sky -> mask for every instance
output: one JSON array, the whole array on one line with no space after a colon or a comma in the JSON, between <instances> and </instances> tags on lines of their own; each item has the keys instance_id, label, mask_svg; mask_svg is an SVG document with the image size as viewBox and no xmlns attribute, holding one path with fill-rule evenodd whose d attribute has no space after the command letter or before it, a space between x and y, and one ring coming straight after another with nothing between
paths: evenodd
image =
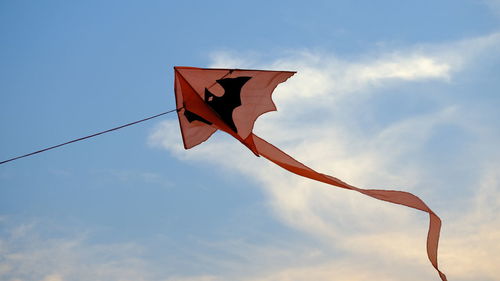
<instances>
[{"instance_id":1,"label":"sky","mask_svg":"<svg viewBox=\"0 0 500 281\"><path fill-rule=\"evenodd\" d=\"M346 1L5 1L0 1L0 161L174 109L173 66L184 66L292 70L298 72L272 94L278 111L262 115L257 121L253 132L311 167L362 188L398 189L411 192L423 199L443 220L439 252L440 268L454 281L499 280L500 224L500 124L500 0ZM37 155L0 165L0 280L13 281L122 280L177 281L440 280L426 256L425 241L428 224L427 214L305 179L285 171L258 157L225 133L217 133L206 142L190 150L184 150L176 117L173 113L137 125Z\"/></svg>"}]
</instances>

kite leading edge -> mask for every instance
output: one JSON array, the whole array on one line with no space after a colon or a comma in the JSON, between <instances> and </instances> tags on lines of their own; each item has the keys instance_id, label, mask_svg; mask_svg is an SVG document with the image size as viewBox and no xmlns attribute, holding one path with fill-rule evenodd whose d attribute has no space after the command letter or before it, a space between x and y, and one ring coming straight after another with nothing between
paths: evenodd
<instances>
[{"instance_id":1,"label":"kite leading edge","mask_svg":"<svg viewBox=\"0 0 500 281\"><path fill-rule=\"evenodd\" d=\"M250 149L257 156L262 156L289 171L298 175L338 187L356 191L374 198L420 210L429 214L429 226L427 238L427 254L431 263L438 273L442 281L447 281L445 274L439 270L437 254L441 225L441 220L420 198L408 192L392 190L363 189L352 186L334 177L320 173L306 166L284 152L252 133L255 120L262 114L276 109L271 96L278 84L283 83L296 72L282 71L227 69L215 69L188 67L174 67L175 77L175 93L178 117L185 149L191 148L205 141L218 130L228 133Z\"/></svg>"}]
</instances>

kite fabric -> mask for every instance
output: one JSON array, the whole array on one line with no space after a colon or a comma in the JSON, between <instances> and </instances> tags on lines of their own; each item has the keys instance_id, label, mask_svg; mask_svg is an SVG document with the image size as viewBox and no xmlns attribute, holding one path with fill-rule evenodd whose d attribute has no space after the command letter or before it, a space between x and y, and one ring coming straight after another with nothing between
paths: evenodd
<instances>
[{"instance_id":1,"label":"kite fabric","mask_svg":"<svg viewBox=\"0 0 500 281\"><path fill-rule=\"evenodd\" d=\"M267 112L277 110L270 96L277 86L295 74L295 72L283 71L229 69L215 69L188 67L174 67L175 77L175 93L178 116L185 150L191 148L205 141L218 130L228 133L250 149L257 156L262 156L289 171L298 175L338 187L356 191L380 200L402 205L428 213L430 218L427 240L427 254L431 263L438 273L442 281L447 281L445 274L438 269L437 253L441 226L441 220L420 198L408 192L389 190L363 189L352 186L334 177L317 172L301 163L256 135L252 131L255 120L261 115Z\"/></svg>"}]
</instances>

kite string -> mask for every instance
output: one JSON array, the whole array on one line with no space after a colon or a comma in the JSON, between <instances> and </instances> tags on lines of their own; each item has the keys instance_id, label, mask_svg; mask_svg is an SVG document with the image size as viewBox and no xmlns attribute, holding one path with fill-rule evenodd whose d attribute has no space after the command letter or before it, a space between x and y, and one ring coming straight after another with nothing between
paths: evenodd
<instances>
[{"instance_id":1,"label":"kite string","mask_svg":"<svg viewBox=\"0 0 500 281\"><path fill-rule=\"evenodd\" d=\"M97 136L103 134L113 131L121 129L129 126L143 122L172 112L180 110L182 108L177 108L179 109L175 109L171 110L152 116L136 121L129 123L113 128L103 131L86 136L75 139L74 139L70 141L49 147L36 151L23 155L19 156L6 160L0 162L0 165L12 161L22 158L30 156L43 152L57 148L68 144L80 141Z\"/></svg>"}]
</instances>

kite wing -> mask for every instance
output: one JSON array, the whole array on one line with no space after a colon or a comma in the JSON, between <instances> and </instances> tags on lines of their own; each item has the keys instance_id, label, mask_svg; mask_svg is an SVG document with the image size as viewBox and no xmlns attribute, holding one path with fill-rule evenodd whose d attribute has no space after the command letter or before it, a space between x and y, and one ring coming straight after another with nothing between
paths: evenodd
<instances>
[{"instance_id":1,"label":"kite wing","mask_svg":"<svg viewBox=\"0 0 500 281\"><path fill-rule=\"evenodd\" d=\"M296 72L286 71L274 71L227 69L208 69L188 67L175 67L175 89L177 108L184 146L187 150L205 141L217 130L225 131L243 143L258 155L252 142L251 135L254 123L259 116L267 112L277 110L271 98L273 92L277 85L285 81Z\"/></svg>"},{"instance_id":2,"label":"kite wing","mask_svg":"<svg viewBox=\"0 0 500 281\"><path fill-rule=\"evenodd\" d=\"M447 281L445 274L438 269L437 254L441 225L441 220L420 198L408 192L389 190L361 189L350 185L334 177L317 172L301 163L279 149L252 133L253 125L256 119L262 114L276 109L271 97L273 91L277 85L285 81L296 73L287 71L242 70L236 69L210 69L187 67L175 67L175 93L179 120L185 149L191 148L205 141L217 130L222 130L236 138L250 149L255 155L264 157L285 169L298 175L338 187L356 191L377 199L410 207L428 213L430 217L427 241L427 254L431 263L438 273L442 281Z\"/></svg>"}]
</instances>

